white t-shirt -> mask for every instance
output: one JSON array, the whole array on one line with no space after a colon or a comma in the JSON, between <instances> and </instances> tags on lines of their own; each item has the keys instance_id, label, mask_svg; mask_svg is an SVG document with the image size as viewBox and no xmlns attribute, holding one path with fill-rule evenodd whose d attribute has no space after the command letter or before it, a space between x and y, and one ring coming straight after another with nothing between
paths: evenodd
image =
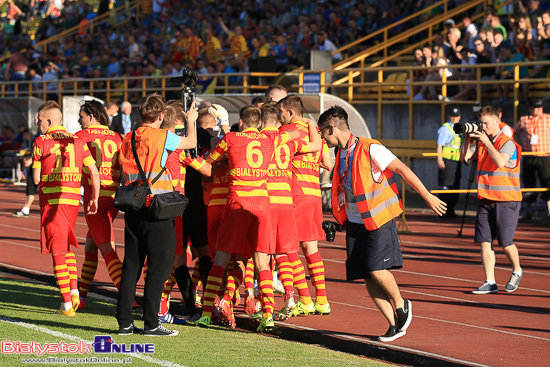
<instances>
[{"instance_id":1,"label":"white t-shirt","mask_svg":"<svg viewBox=\"0 0 550 367\"><path fill-rule=\"evenodd\" d=\"M346 176L343 183L344 185L346 200L346 205L345 207L348 220L353 223L362 224L363 222L359 209L358 209L352 189L352 164L356 142L349 147L348 167ZM381 180L381 176L391 162L396 159L396 156L384 146L380 144L371 144L370 147L371 163L372 161L371 170L372 176L377 183ZM348 153L348 149L342 149L340 156L340 164L338 173L341 177L344 172L346 157Z\"/></svg>"}]
</instances>

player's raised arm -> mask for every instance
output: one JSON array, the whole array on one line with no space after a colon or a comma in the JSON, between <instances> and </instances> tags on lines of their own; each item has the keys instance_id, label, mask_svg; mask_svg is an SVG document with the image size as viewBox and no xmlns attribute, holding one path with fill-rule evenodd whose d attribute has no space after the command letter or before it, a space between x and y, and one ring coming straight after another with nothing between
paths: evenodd
<instances>
[{"instance_id":1,"label":"player's raised arm","mask_svg":"<svg viewBox=\"0 0 550 367\"><path fill-rule=\"evenodd\" d=\"M322 150L322 143L318 129L316 124L313 120L306 118L303 119L308 123L309 135L309 152L312 153L318 152Z\"/></svg>"}]
</instances>

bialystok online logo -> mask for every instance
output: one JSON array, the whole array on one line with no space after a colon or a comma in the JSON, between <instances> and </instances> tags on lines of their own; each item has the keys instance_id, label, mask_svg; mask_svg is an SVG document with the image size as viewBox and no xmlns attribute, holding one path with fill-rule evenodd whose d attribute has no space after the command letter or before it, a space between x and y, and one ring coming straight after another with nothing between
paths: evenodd
<instances>
[{"instance_id":1,"label":"bialystok online logo","mask_svg":"<svg viewBox=\"0 0 550 367\"><path fill-rule=\"evenodd\" d=\"M39 356L46 354L80 354L103 353L146 353L151 354L155 352L155 347L153 343L143 344L119 344L115 343L111 336L95 336L93 344L83 342L75 343L67 343L63 342L57 343L46 343L42 344L35 342L26 343L17 341L1 341L1 354L35 354Z\"/></svg>"}]
</instances>

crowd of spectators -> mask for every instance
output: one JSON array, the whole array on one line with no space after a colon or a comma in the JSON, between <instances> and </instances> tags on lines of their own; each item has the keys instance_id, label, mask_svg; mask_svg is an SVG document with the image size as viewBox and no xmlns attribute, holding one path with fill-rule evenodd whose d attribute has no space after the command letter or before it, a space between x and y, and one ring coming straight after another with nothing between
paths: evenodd
<instances>
[{"instance_id":1,"label":"crowd of spectators","mask_svg":"<svg viewBox=\"0 0 550 367\"><path fill-rule=\"evenodd\" d=\"M97 36L84 31L48 45L47 52L34 48L33 44L77 25L83 25L102 13L125 4L127 0L46 0L22 1L0 0L0 7L6 11L1 14L0 54L11 56L8 62L0 63L0 80L33 80L40 89L44 89L44 80L83 78L107 78L125 76L179 75L183 66L192 65L202 73L229 73L249 71L249 60L267 56L275 58L276 71L287 71L302 65L306 51L317 49L333 51L370 33L434 3L433 0L312 1L308 0L262 1L210 0L198 6L196 2L186 1L148 0L142 1L141 18L117 27L106 22ZM365 43L346 50L347 54L353 54L370 45ZM443 9L438 7L417 22L438 14ZM53 93L58 87L58 83L46 83L48 91ZM335 62L341 60L346 54L336 53L332 56ZM392 29L390 33L394 34L404 31L404 25ZM148 83L153 88L159 81L152 78ZM239 83L238 77L232 77L230 83ZM457 0L450 7L458 5L464 1ZM74 84L67 84L66 88L74 88ZM97 85L93 89L101 89L103 85Z\"/></svg>"},{"instance_id":2,"label":"crowd of spectators","mask_svg":"<svg viewBox=\"0 0 550 367\"><path fill-rule=\"evenodd\" d=\"M413 80L430 82L441 81L444 71L448 80L468 81L477 79L477 71L472 65L499 63L513 63L525 61L549 61L550 52L550 4L546 3L542 9L540 1L534 0L523 1L515 0L513 4L497 10L491 7L487 8L483 22L479 24L473 23L470 16L462 17L462 27L456 27L452 18L445 21L448 28L447 41L440 35L435 36L434 45L415 50L415 66L440 66L441 68L417 70ZM445 98L449 101L463 100L473 98L477 87L475 83L459 84L457 92L448 98L438 93L436 85L425 85L414 90L414 100L436 100ZM485 81L514 79L514 70L512 66L495 67L481 67L481 80ZM549 78L549 67L545 65L536 65L531 68L522 65L519 70L519 78ZM506 103L509 98L510 84L496 83L500 103ZM521 99L527 102L529 87L528 83L520 83ZM495 83L481 84L481 90L486 91L492 88ZM448 65L461 66L454 68L444 68Z\"/></svg>"},{"instance_id":3,"label":"crowd of spectators","mask_svg":"<svg viewBox=\"0 0 550 367\"><path fill-rule=\"evenodd\" d=\"M146 0L141 2L141 17L119 26L112 25L121 19L110 18L103 23L98 34L90 34L83 25L103 13L126 4L128 0L38 0L24 1L0 0L0 54L8 57L0 66L0 80L33 80L33 88L47 91L49 98L55 98L59 85L56 81L75 78L94 79L93 90L104 89L107 82L97 79L127 76L144 76L179 75L185 65L195 67L200 74L248 72L259 64L248 61L271 55L277 71L287 71L301 66L308 51L317 49L333 51L433 4L435 0L312 1L308 0L260 1L210 0L198 6L190 1ZM483 23L476 25L467 16L463 18L463 27L455 29L453 20L448 20L448 41L438 34L432 48L424 47L419 65L465 65L447 77L466 80L476 77L474 70L467 65L474 63L547 59L550 42L550 14L542 10L538 0L516 0L512 6L487 13ZM435 7L421 17L392 28L389 36L400 33L442 12L442 7ZM78 25L83 26L80 32L49 44L45 53L35 43ZM380 39L374 38L332 56L335 63L347 55L359 52ZM415 99L438 99L435 87L426 86L415 92ZM416 72L415 80L435 81L441 78L441 71ZM465 99L472 95L473 86L463 86L452 99ZM482 72L484 78L510 78L506 68L500 75L490 70ZM149 78L147 88L160 87L160 79ZM533 75L546 76L547 68L537 68ZM229 84L240 84L242 77L229 77ZM463 4L464 0L456 0L448 4L449 8ZM141 88L138 80L129 82L129 88ZM75 89L75 83L63 83L62 89ZM85 89L90 86L88 82L80 82L78 88ZM203 93L208 89L209 81L202 83ZM140 96L137 92L130 96L130 101ZM501 90L503 100L507 99L506 90ZM516 50L509 54L501 49Z\"/></svg>"}]
</instances>

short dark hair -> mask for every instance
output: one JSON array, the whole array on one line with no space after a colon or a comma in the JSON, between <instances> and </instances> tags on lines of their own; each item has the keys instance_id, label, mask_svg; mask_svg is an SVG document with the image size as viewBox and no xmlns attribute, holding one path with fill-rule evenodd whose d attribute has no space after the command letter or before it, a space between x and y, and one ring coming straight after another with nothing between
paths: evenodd
<instances>
[{"instance_id":1,"label":"short dark hair","mask_svg":"<svg viewBox=\"0 0 550 367\"><path fill-rule=\"evenodd\" d=\"M258 106L258 104L262 104L266 102L267 101L267 97L265 95L263 96L256 96L252 98L251 103L253 105Z\"/></svg>"},{"instance_id":2,"label":"short dark hair","mask_svg":"<svg viewBox=\"0 0 550 367\"><path fill-rule=\"evenodd\" d=\"M109 126L110 122L109 118L106 112L104 105L98 101L94 100L82 101L81 107L82 111L89 115L93 115L99 123L104 126Z\"/></svg>"},{"instance_id":3,"label":"short dark hair","mask_svg":"<svg viewBox=\"0 0 550 367\"><path fill-rule=\"evenodd\" d=\"M297 114L295 115L301 116L303 115L304 107L303 103L301 99L298 95L292 94L294 95L289 95L278 102L280 104L285 108L288 110L292 110Z\"/></svg>"},{"instance_id":4,"label":"short dark hair","mask_svg":"<svg viewBox=\"0 0 550 367\"><path fill-rule=\"evenodd\" d=\"M257 127L260 121L261 117L261 109L256 106L252 105L248 105L243 107L239 110L239 117L243 122L244 125L248 127Z\"/></svg>"},{"instance_id":5,"label":"short dark hair","mask_svg":"<svg viewBox=\"0 0 550 367\"><path fill-rule=\"evenodd\" d=\"M334 105L336 106L332 106L320 115L318 122L319 129L322 129L327 126L331 123L336 127L341 130L345 131L349 130L348 115L344 108L338 105Z\"/></svg>"}]
</instances>

